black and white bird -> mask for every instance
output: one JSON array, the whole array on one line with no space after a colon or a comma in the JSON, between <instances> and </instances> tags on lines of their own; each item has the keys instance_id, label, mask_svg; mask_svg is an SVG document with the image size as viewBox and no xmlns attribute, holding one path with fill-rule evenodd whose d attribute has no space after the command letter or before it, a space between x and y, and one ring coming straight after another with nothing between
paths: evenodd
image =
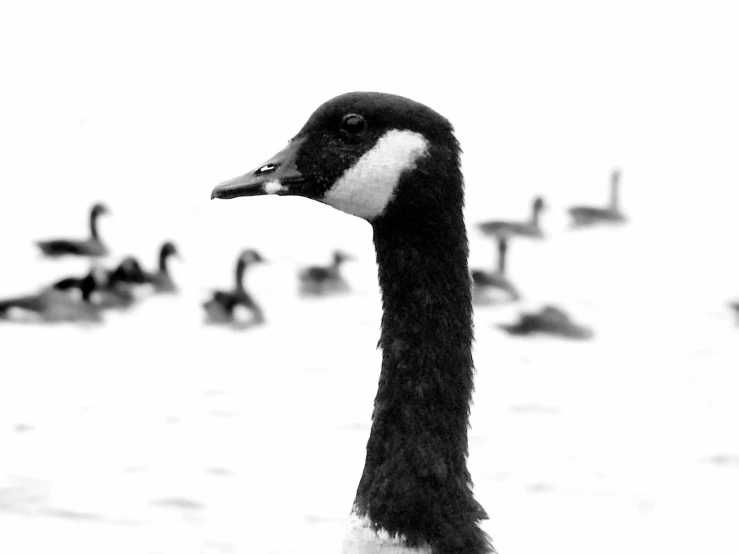
<instances>
[{"instance_id":1,"label":"black and white bird","mask_svg":"<svg viewBox=\"0 0 739 554\"><path fill-rule=\"evenodd\" d=\"M498 237L496 236L510 237L515 236L539 239L544 238L544 234L540 224L540 217L542 212L547 208L542 196L537 196L532 200L530 216L528 220L521 221L503 220L496 220L487 222L479 223L478 227L484 235Z\"/></svg>"},{"instance_id":2,"label":"black and white bird","mask_svg":"<svg viewBox=\"0 0 739 554\"><path fill-rule=\"evenodd\" d=\"M522 313L515 324L499 324L500 328L513 335L550 335L564 338L584 340L592 338L594 332L587 327L574 322L566 312L556 306L548 305L543 307L538 312Z\"/></svg>"},{"instance_id":3,"label":"black and white bird","mask_svg":"<svg viewBox=\"0 0 739 554\"><path fill-rule=\"evenodd\" d=\"M264 262L264 258L255 249L249 249L242 252L238 257L235 269L235 281L234 288L229 291L213 290L211 298L202 304L206 314L206 323L219 324L228 324L238 327L257 325L264 322L264 316L261 308L247 291L244 285L244 279L247 268L255 264ZM248 312L249 318L245 320L238 315L237 310L244 310Z\"/></svg>"},{"instance_id":4,"label":"black and white bird","mask_svg":"<svg viewBox=\"0 0 739 554\"><path fill-rule=\"evenodd\" d=\"M498 254L496 270L491 272L477 269L472 271L473 289L473 301L477 304L487 304L495 301L491 293L498 291L502 291L510 301L518 301L521 297L520 293L508 277L506 273L508 244L508 240L505 236L496 237L497 256Z\"/></svg>"},{"instance_id":5,"label":"black and white bird","mask_svg":"<svg viewBox=\"0 0 739 554\"><path fill-rule=\"evenodd\" d=\"M98 231L98 220L99 216L111 213L104 204L97 203L92 206L89 217L89 223L90 237L86 239L54 239L35 242L45 256L56 258L69 255L76 256L81 256L94 258L103 257L108 254L108 249L102 241Z\"/></svg>"},{"instance_id":6,"label":"black and white bird","mask_svg":"<svg viewBox=\"0 0 739 554\"><path fill-rule=\"evenodd\" d=\"M348 291L350 287L341 273L341 267L344 262L353 259L353 256L338 250L333 253L331 265L325 266L312 266L302 269L298 274L300 285L300 293L304 295L313 296L319 296Z\"/></svg>"},{"instance_id":7,"label":"black and white bird","mask_svg":"<svg viewBox=\"0 0 739 554\"><path fill-rule=\"evenodd\" d=\"M602 224L620 224L625 222L626 218L620 207L620 189L621 173L619 169L614 169L611 176L610 195L610 199L607 207L576 206L570 207L568 210L572 222L572 226L577 228L586 227Z\"/></svg>"},{"instance_id":8,"label":"black and white bird","mask_svg":"<svg viewBox=\"0 0 739 554\"><path fill-rule=\"evenodd\" d=\"M160 248L158 259L158 267L156 272L146 272L146 281L152 285L154 292L159 293L175 293L178 289L169 271L169 267L168 262L171 257L179 257L179 253L175 245L171 241L167 241Z\"/></svg>"},{"instance_id":9,"label":"black and white bird","mask_svg":"<svg viewBox=\"0 0 739 554\"><path fill-rule=\"evenodd\" d=\"M97 287L97 283L94 275L91 273L76 281L65 290L60 290L52 286L43 288L39 293L0 300L0 320L53 323L66 322L89 323L98 323L103 321L100 309L93 303L91 298ZM78 294L72 294L73 287Z\"/></svg>"},{"instance_id":10,"label":"black and white bird","mask_svg":"<svg viewBox=\"0 0 739 554\"><path fill-rule=\"evenodd\" d=\"M384 355L365 461L343 547L344 554L390 553L479 554L493 551L490 540L478 525L487 515L473 496L471 477L466 465L468 417L473 386L471 278L468 268L468 244L463 215L464 196L459 145L447 120L426 106L396 95L358 92L335 97L318 108L284 150L251 172L216 186L212 198L266 195L295 195L313 199L368 221L372 227L384 313L379 344Z\"/></svg>"}]
</instances>

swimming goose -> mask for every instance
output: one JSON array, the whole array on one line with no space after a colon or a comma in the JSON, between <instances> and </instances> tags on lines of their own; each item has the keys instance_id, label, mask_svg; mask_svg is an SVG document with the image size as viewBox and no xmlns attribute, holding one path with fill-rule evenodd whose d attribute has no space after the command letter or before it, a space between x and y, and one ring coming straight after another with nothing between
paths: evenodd
<instances>
[{"instance_id":1,"label":"swimming goose","mask_svg":"<svg viewBox=\"0 0 739 554\"><path fill-rule=\"evenodd\" d=\"M342 552L346 554L385 553L454 553L477 554L494 551L479 522L488 517L473 496L471 478L466 466L468 417L473 386L471 281L468 269L468 245L463 215L464 195L459 146L450 123L430 108L406 98L388 94L356 92L336 97L319 107L285 149L253 171L214 187L211 197L223 199L270 194L281 196L296 195L313 199L368 221L372 225L383 311L380 342L383 358L363 473L359 483Z\"/></svg>"},{"instance_id":2,"label":"swimming goose","mask_svg":"<svg viewBox=\"0 0 739 554\"><path fill-rule=\"evenodd\" d=\"M567 338L586 340L593 336L593 332L586 327L573 322L567 313L555 306L545 306L538 312L521 314L519 321L513 325L500 324L500 328L513 335L524 335L547 334Z\"/></svg>"},{"instance_id":3,"label":"swimming goose","mask_svg":"<svg viewBox=\"0 0 739 554\"><path fill-rule=\"evenodd\" d=\"M473 301L478 304L485 304L491 302L490 298L486 293L496 289L504 291L512 301L520 300L520 294L518 290L506 275L506 260L508 244L508 238L501 236L496 239L498 258L497 270L493 272L489 272L481 270L472 270L473 290Z\"/></svg>"},{"instance_id":4,"label":"swimming goose","mask_svg":"<svg viewBox=\"0 0 739 554\"><path fill-rule=\"evenodd\" d=\"M158 271L146 274L146 279L148 283L152 284L155 292L164 293L172 293L177 292L177 287L172 278L169 272L168 265L168 259L172 256L180 256L174 244L168 241L163 244L160 249Z\"/></svg>"},{"instance_id":5,"label":"swimming goose","mask_svg":"<svg viewBox=\"0 0 739 554\"><path fill-rule=\"evenodd\" d=\"M531 214L528 221L515 221L499 220L486 222L478 224L478 227L485 236L510 236L514 235L531 238L543 238L544 234L540 226L540 215L546 206L544 200L541 196L537 196L532 200Z\"/></svg>"},{"instance_id":6,"label":"swimming goose","mask_svg":"<svg viewBox=\"0 0 739 554\"><path fill-rule=\"evenodd\" d=\"M619 169L614 169L611 177L610 200L608 207L604 208L585 206L575 206L568 209L572 222L572 227L587 227L599 224L617 224L625 222L626 218L620 209L619 191L621 174Z\"/></svg>"},{"instance_id":7,"label":"swimming goose","mask_svg":"<svg viewBox=\"0 0 739 554\"><path fill-rule=\"evenodd\" d=\"M325 267L321 266L312 266L301 270L299 274L300 286L300 293L307 295L321 295L346 291L350 288L340 272L341 264L345 261L353 259L353 257L343 252L337 250L333 254L333 260L331 265Z\"/></svg>"},{"instance_id":8,"label":"swimming goose","mask_svg":"<svg viewBox=\"0 0 739 554\"><path fill-rule=\"evenodd\" d=\"M255 249L248 249L241 253L237 260L235 271L235 288L231 291L214 291L211 298L203 304L206 315L206 322L218 324L234 324L239 327L246 326L237 319L236 308L241 306L251 313L251 320L247 322L248 326L257 325L264 322L263 311L246 290L243 282L246 269L256 263L264 262L264 258Z\"/></svg>"},{"instance_id":9,"label":"swimming goose","mask_svg":"<svg viewBox=\"0 0 739 554\"><path fill-rule=\"evenodd\" d=\"M132 256L127 256L114 269L110 270L97 266L92 268L86 276L80 278L68 277L55 282L51 287L57 290L66 291L80 289L80 285L83 280L93 276L97 284L90 301L99 308L129 308L136 302L135 287L146 283L146 276L139 262Z\"/></svg>"},{"instance_id":10,"label":"swimming goose","mask_svg":"<svg viewBox=\"0 0 739 554\"><path fill-rule=\"evenodd\" d=\"M89 219L90 237L84 240L56 239L36 242L44 255L51 257L60 257L66 255L71 255L93 257L102 257L108 255L108 250L101 240L98 233L97 224L98 216L110 213L107 207L101 203L97 203L91 208Z\"/></svg>"},{"instance_id":11,"label":"swimming goose","mask_svg":"<svg viewBox=\"0 0 739 554\"><path fill-rule=\"evenodd\" d=\"M97 285L94 275L90 274L84 278L80 279L67 289L76 288L80 294L79 300L67 292L52 287L46 287L36 294L13 298L0 301L0 319L13 320L14 313L23 313L21 320L27 320L26 315L31 315L35 318L47 323L66 322L102 322L102 317L98 308L91 303L91 296Z\"/></svg>"}]
</instances>

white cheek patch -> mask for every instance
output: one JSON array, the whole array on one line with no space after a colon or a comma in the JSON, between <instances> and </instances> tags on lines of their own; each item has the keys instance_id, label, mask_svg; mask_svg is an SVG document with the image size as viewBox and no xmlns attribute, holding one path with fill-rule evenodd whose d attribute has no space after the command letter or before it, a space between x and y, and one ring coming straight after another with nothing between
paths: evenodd
<instances>
[{"instance_id":1,"label":"white cheek patch","mask_svg":"<svg viewBox=\"0 0 739 554\"><path fill-rule=\"evenodd\" d=\"M350 168L342 176L326 194L322 201L344 212L370 220L382 214L395 192L400 176L405 172L415 168L417 160L428 152L428 142L421 134L406 130L391 130L382 136L371 150L367 152Z\"/></svg>"},{"instance_id":2,"label":"white cheek patch","mask_svg":"<svg viewBox=\"0 0 739 554\"><path fill-rule=\"evenodd\" d=\"M263 189L266 194L275 194L279 192L284 190L286 188L277 180L270 180L263 184Z\"/></svg>"},{"instance_id":3,"label":"white cheek patch","mask_svg":"<svg viewBox=\"0 0 739 554\"><path fill-rule=\"evenodd\" d=\"M386 531L380 530L376 533L368 517L360 517L353 513L350 518L349 525L343 543L342 554L361 554L365 553L390 554L431 554L431 547L410 548L405 545L404 537L391 537Z\"/></svg>"}]
</instances>

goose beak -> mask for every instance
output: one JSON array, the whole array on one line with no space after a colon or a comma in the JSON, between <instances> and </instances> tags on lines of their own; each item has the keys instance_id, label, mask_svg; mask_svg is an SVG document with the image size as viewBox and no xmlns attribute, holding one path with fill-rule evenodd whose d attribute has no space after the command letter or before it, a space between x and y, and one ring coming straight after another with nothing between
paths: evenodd
<instances>
[{"instance_id":1,"label":"goose beak","mask_svg":"<svg viewBox=\"0 0 739 554\"><path fill-rule=\"evenodd\" d=\"M244 196L256 196L273 194L280 195L297 195L311 197L310 180L299 171L296 166L297 155L305 139L292 139L288 146L256 169L236 178L221 183L212 190L211 198L228 199Z\"/></svg>"}]
</instances>

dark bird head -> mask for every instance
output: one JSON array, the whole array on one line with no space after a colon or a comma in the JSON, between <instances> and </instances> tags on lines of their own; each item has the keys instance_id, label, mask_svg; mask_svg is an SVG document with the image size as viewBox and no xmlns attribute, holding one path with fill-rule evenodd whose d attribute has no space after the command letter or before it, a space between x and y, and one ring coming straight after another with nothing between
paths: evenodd
<instances>
[{"instance_id":1,"label":"dark bird head","mask_svg":"<svg viewBox=\"0 0 739 554\"><path fill-rule=\"evenodd\" d=\"M95 217L102 215L109 214L111 213L107 206L101 203L97 203L92 206L91 210L91 214Z\"/></svg>"},{"instance_id":2,"label":"dark bird head","mask_svg":"<svg viewBox=\"0 0 739 554\"><path fill-rule=\"evenodd\" d=\"M283 150L253 170L240 177L221 183L212 191L212 198L228 199L241 196L276 195L295 195L317 200L345 212L373 222L389 214L391 205L401 205L404 218L418 214L431 220L448 212L449 203L462 204L462 181L459 169L459 148L450 123L436 112L419 103L396 95L368 92L355 92L339 96L320 106ZM415 172L439 176L439 180L424 179L425 184L408 177Z\"/></svg>"},{"instance_id":3,"label":"dark bird head","mask_svg":"<svg viewBox=\"0 0 739 554\"><path fill-rule=\"evenodd\" d=\"M266 261L257 250L253 249L247 249L242 252L239 257L239 262L243 263L246 266L251 265L255 263L263 263Z\"/></svg>"}]
</instances>

